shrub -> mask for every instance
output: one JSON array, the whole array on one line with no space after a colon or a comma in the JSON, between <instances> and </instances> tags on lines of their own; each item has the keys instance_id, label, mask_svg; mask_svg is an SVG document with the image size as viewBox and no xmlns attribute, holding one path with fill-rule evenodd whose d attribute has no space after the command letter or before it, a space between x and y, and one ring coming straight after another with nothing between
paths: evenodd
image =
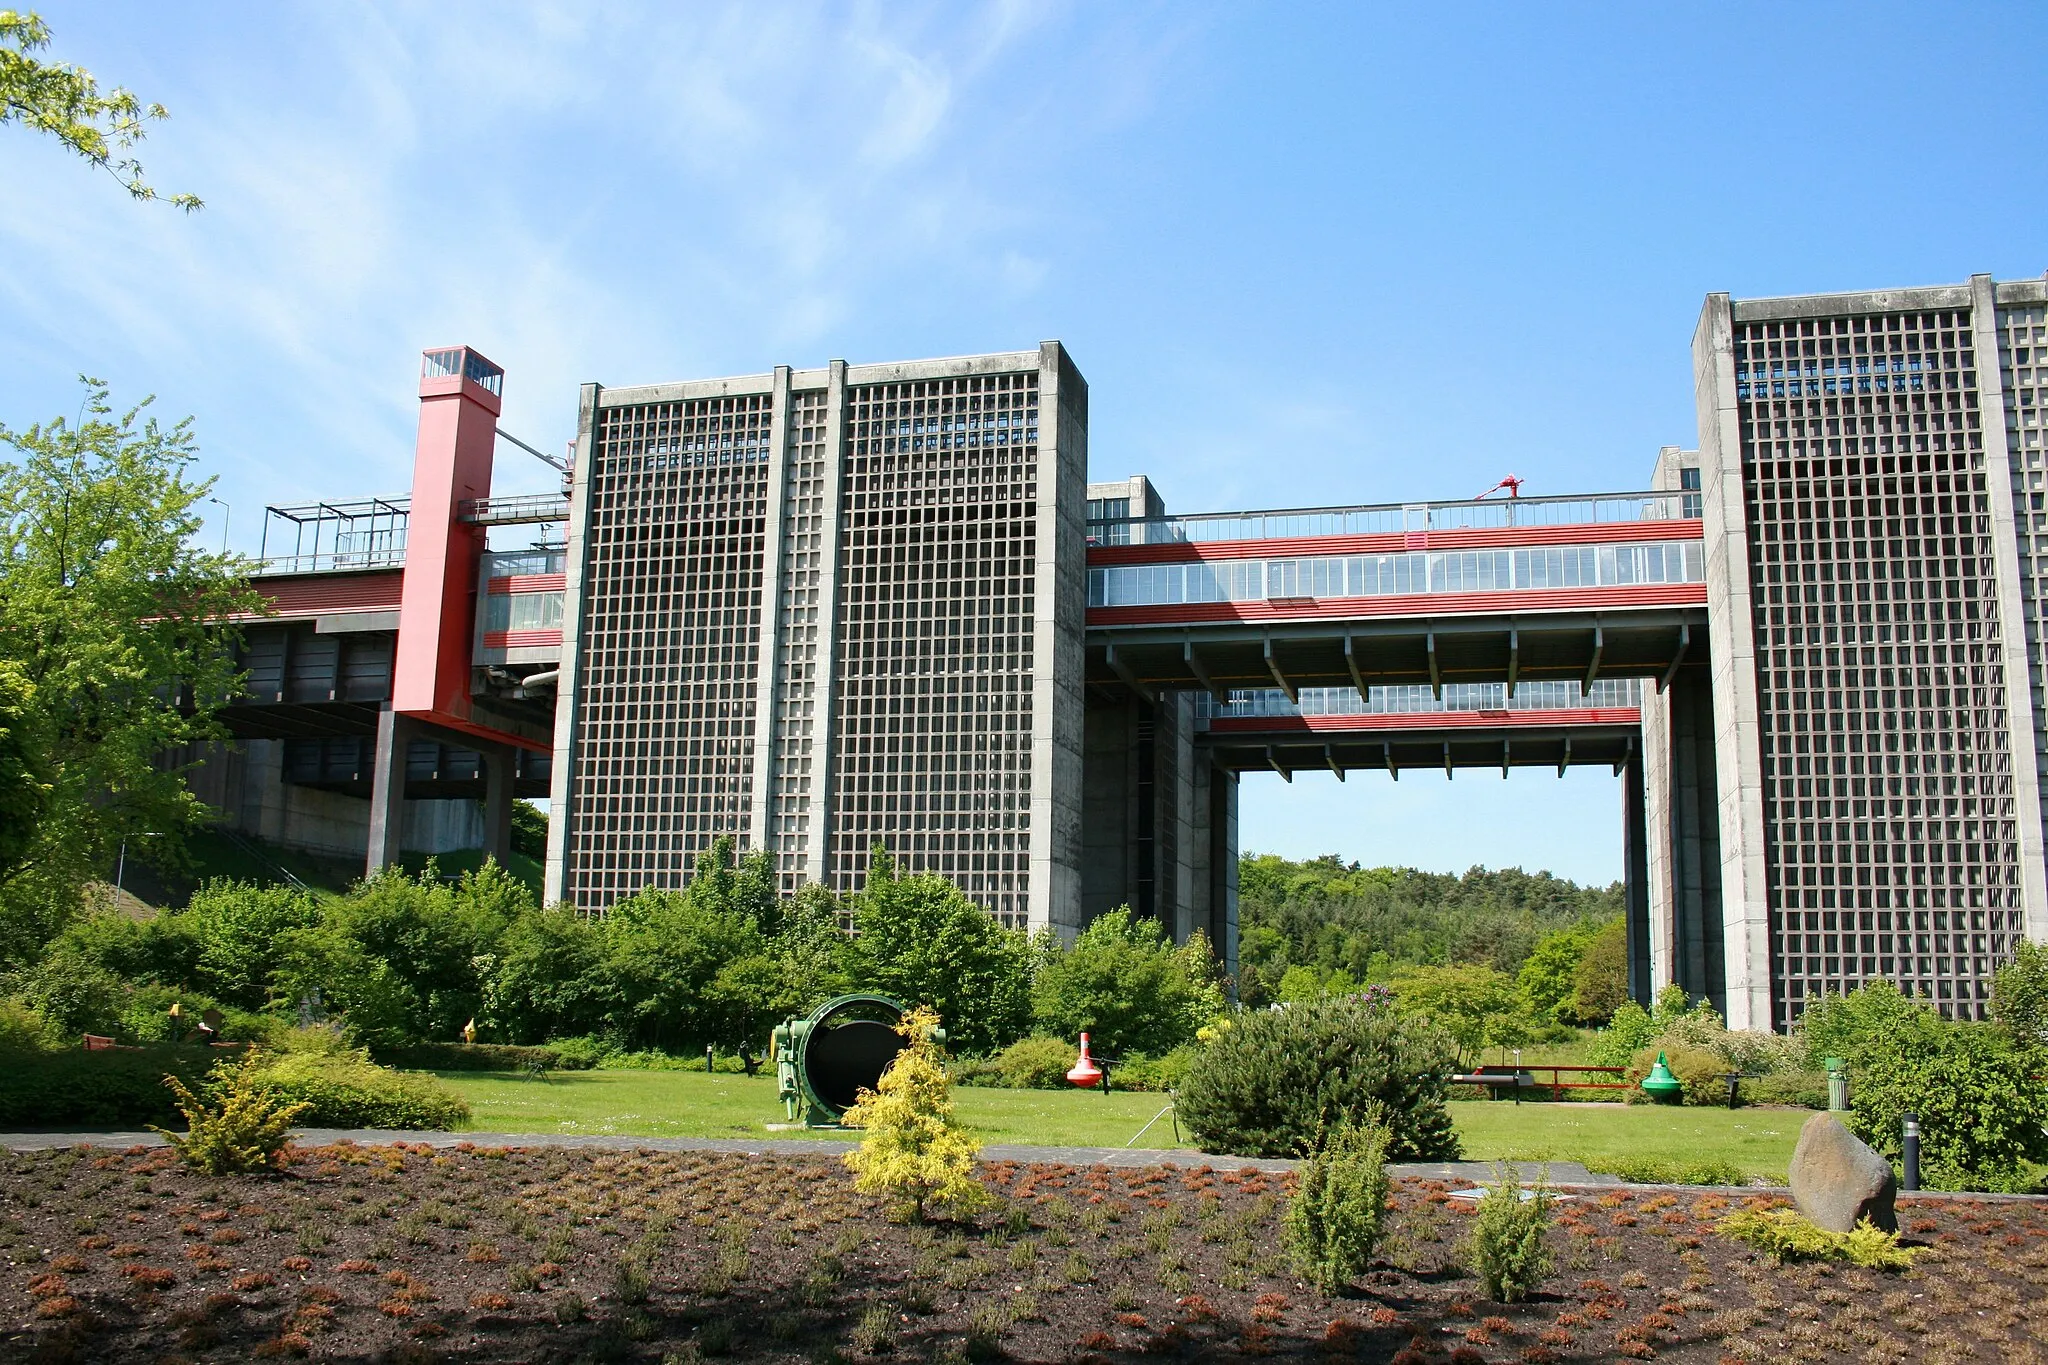
<instances>
[{"instance_id":1,"label":"shrub","mask_svg":"<svg viewBox=\"0 0 2048 1365\"><path fill-rule=\"evenodd\" d=\"M1327 1294L1353 1282L1368 1268L1381 1235L1390 1184L1385 1165L1391 1134L1376 1116L1363 1124L1343 1126L1316 1147L1301 1171L1299 1188L1287 1207L1285 1226L1286 1245L1297 1267Z\"/></svg>"},{"instance_id":2,"label":"shrub","mask_svg":"<svg viewBox=\"0 0 2048 1365\"><path fill-rule=\"evenodd\" d=\"M878 1091L864 1091L842 1120L848 1126L866 1129L859 1147L843 1157L860 1191L899 1201L920 1222L934 1203L958 1214L970 1213L987 1199L975 1176L975 1158L981 1145L956 1123L942 1058L934 1038L939 1016L923 1006L905 1014L897 1029L909 1040L880 1078Z\"/></svg>"},{"instance_id":3,"label":"shrub","mask_svg":"<svg viewBox=\"0 0 2048 1365\"><path fill-rule=\"evenodd\" d=\"M1921 1018L1861 1045L1851 1059L1851 1129L1881 1153L1895 1160L1900 1156L1903 1113L1913 1110L1920 1119L1923 1179L1933 1189L2031 1189L2030 1163L2048 1159L2048 1097L2032 1076L2035 1053L2014 1048L2005 1032L1990 1025L1950 1023L1923 1009Z\"/></svg>"},{"instance_id":4,"label":"shrub","mask_svg":"<svg viewBox=\"0 0 2048 1365\"><path fill-rule=\"evenodd\" d=\"M1188 1073L1201 1049L1197 1043L1176 1048L1160 1057L1131 1056L1111 1068L1111 1089L1118 1090L1160 1092L1181 1090Z\"/></svg>"},{"instance_id":5,"label":"shrub","mask_svg":"<svg viewBox=\"0 0 2048 1365\"><path fill-rule=\"evenodd\" d=\"M1070 1042L1054 1037L1037 1036L1019 1040L987 1061L992 1077L983 1083L1011 1089L1062 1089L1070 1087L1065 1074L1076 1063L1078 1040Z\"/></svg>"},{"instance_id":6,"label":"shrub","mask_svg":"<svg viewBox=\"0 0 2048 1365\"><path fill-rule=\"evenodd\" d=\"M1607 1027L1596 1033L1587 1051L1588 1064L1607 1066L1628 1066L1636 1054L1651 1043L1662 1031L1662 1026L1649 1011L1633 1001L1626 1001L1616 1008Z\"/></svg>"},{"instance_id":7,"label":"shrub","mask_svg":"<svg viewBox=\"0 0 2048 1365\"><path fill-rule=\"evenodd\" d=\"M116 1033L122 1040L139 1044L195 1040L201 1018L209 1010L217 1011L221 1018L220 1041L248 1042L272 1047L286 1028L281 1019L230 1006L197 992L180 990L153 982L132 987L117 1022ZM181 1011L175 1022L168 1012L174 1003Z\"/></svg>"},{"instance_id":8,"label":"shrub","mask_svg":"<svg viewBox=\"0 0 2048 1365\"><path fill-rule=\"evenodd\" d=\"M592 1035L584 1035L551 1039L544 1046L559 1058L561 1069L582 1070L617 1064L616 1059L622 1054L615 1041L607 1037Z\"/></svg>"},{"instance_id":9,"label":"shrub","mask_svg":"<svg viewBox=\"0 0 2048 1365\"><path fill-rule=\"evenodd\" d=\"M1665 1057L1668 1068L1683 1086L1683 1103L1690 1106L1727 1107L1728 1091L1725 1076L1732 1069L1727 1059L1718 1053L1685 1044L1660 1041L1638 1052L1632 1060L1625 1078L1633 1088L1625 1096L1630 1103L1647 1102L1652 1098L1640 1089L1640 1084L1650 1073L1660 1053Z\"/></svg>"},{"instance_id":10,"label":"shrub","mask_svg":"<svg viewBox=\"0 0 2048 1365\"><path fill-rule=\"evenodd\" d=\"M1742 1093L1745 1104L1782 1105L1814 1109L1825 1109L1828 1104L1827 1080L1825 1073L1800 1069L1778 1072L1743 1082Z\"/></svg>"},{"instance_id":11,"label":"shrub","mask_svg":"<svg viewBox=\"0 0 2048 1365\"><path fill-rule=\"evenodd\" d=\"M1904 994L1890 981L1874 981L1846 994L1823 994L1807 1001L1797 1026L1797 1034L1807 1051L1806 1065L1811 1069L1824 1070L1827 1057L1854 1058L1868 1045L1898 1031L1917 1028L1933 1011Z\"/></svg>"},{"instance_id":12,"label":"shrub","mask_svg":"<svg viewBox=\"0 0 2048 1365\"><path fill-rule=\"evenodd\" d=\"M1191 937L1187 944L1176 949L1157 920L1134 917L1127 905L1100 915L1066 949L1050 936L1038 945L1039 961L1031 992L1035 1023L1048 1034L1072 1040L1085 1030L1106 1054L1163 1053L1192 1040L1197 1028L1224 1006L1206 937Z\"/></svg>"},{"instance_id":13,"label":"shrub","mask_svg":"<svg viewBox=\"0 0 2048 1365\"><path fill-rule=\"evenodd\" d=\"M26 1003L10 998L0 998L0 1053L37 1052L60 1044L41 1015Z\"/></svg>"},{"instance_id":14,"label":"shrub","mask_svg":"<svg viewBox=\"0 0 2048 1365\"><path fill-rule=\"evenodd\" d=\"M1525 1198L1524 1191L1511 1172L1502 1167L1497 1180L1478 1201L1469 1247L1472 1265L1488 1297L1502 1303L1521 1301L1542 1282L1549 1269L1549 1255L1544 1239L1549 1221L1550 1192L1541 1184Z\"/></svg>"},{"instance_id":15,"label":"shrub","mask_svg":"<svg viewBox=\"0 0 2048 1365\"><path fill-rule=\"evenodd\" d=\"M451 1130L470 1119L470 1109L458 1094L428 1075L388 1070L371 1064L363 1053L340 1054L296 1053L268 1058L254 1078L261 1089L280 1102L304 1104L303 1123L317 1127Z\"/></svg>"},{"instance_id":16,"label":"shrub","mask_svg":"<svg viewBox=\"0 0 2048 1365\"><path fill-rule=\"evenodd\" d=\"M1743 1210L1718 1222L1715 1230L1770 1257L1775 1262L1810 1260L1844 1261L1861 1267L1897 1271L1908 1269L1919 1249L1901 1246L1899 1234L1881 1231L1865 1218L1848 1234L1838 1234L1814 1225L1793 1209Z\"/></svg>"},{"instance_id":17,"label":"shrub","mask_svg":"<svg viewBox=\"0 0 2048 1365\"><path fill-rule=\"evenodd\" d=\"M186 1119L188 1131L183 1134L156 1126L187 1164L212 1175L246 1173L275 1167L287 1143L291 1124L310 1106L281 1099L259 1082L259 1072L266 1060L252 1048L240 1063L210 1084L204 1097L195 1093L176 1074L164 1077Z\"/></svg>"},{"instance_id":18,"label":"shrub","mask_svg":"<svg viewBox=\"0 0 2048 1365\"><path fill-rule=\"evenodd\" d=\"M2023 939L2016 944L2014 959L1999 969L1995 975L1991 1006L1992 1018L2018 1041L2029 1046L2048 1045L2048 946Z\"/></svg>"},{"instance_id":19,"label":"shrub","mask_svg":"<svg viewBox=\"0 0 2048 1365\"><path fill-rule=\"evenodd\" d=\"M1317 1133L1366 1120L1377 1110L1390 1130L1389 1160L1455 1160L1460 1148L1445 1105L1446 1082L1455 1054L1449 1038L1424 1019L1399 1015L1379 1004L1357 998L1295 1003L1279 1010L1247 1012L1198 1051L1176 1099L1178 1118L1204 1150L1246 1156L1296 1156L1309 1150Z\"/></svg>"}]
</instances>

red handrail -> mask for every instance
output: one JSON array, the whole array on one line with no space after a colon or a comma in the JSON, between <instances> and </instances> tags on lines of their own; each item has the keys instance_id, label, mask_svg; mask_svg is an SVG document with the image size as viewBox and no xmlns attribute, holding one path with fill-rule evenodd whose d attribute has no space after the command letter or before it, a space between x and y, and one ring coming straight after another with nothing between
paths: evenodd
<instances>
[{"instance_id":1,"label":"red handrail","mask_svg":"<svg viewBox=\"0 0 2048 1365\"><path fill-rule=\"evenodd\" d=\"M1605 1075L1620 1078L1626 1076L1626 1069L1618 1066L1599 1066L1576 1064L1491 1064L1478 1067L1479 1074L1515 1074L1519 1072L1549 1072L1550 1080L1546 1083L1553 1101L1562 1099L1563 1092L1568 1089L1628 1090L1634 1088L1624 1080L1603 1081L1589 1080L1563 1080L1561 1073Z\"/></svg>"}]
</instances>

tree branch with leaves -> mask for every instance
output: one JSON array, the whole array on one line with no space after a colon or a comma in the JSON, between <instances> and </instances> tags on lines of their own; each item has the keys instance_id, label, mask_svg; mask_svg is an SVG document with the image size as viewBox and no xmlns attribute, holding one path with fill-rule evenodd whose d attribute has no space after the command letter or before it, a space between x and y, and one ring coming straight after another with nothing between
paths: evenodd
<instances>
[{"instance_id":1,"label":"tree branch with leaves","mask_svg":"<svg viewBox=\"0 0 2048 1365\"><path fill-rule=\"evenodd\" d=\"M148 123L169 117L162 104L142 102L133 92L118 86L103 92L90 72L72 64L41 59L36 54L49 48L52 32L38 13L0 10L0 125L13 122L51 136L78 155L113 176L136 200L149 202L161 199L190 213L203 207L202 200L191 194L162 195L148 183L142 165L131 153L146 136Z\"/></svg>"}]
</instances>

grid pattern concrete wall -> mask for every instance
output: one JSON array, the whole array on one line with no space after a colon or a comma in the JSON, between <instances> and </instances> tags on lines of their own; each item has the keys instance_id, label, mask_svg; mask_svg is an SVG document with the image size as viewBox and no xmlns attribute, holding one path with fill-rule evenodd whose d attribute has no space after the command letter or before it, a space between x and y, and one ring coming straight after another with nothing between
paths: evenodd
<instances>
[{"instance_id":1,"label":"grid pattern concrete wall","mask_svg":"<svg viewBox=\"0 0 2048 1365\"><path fill-rule=\"evenodd\" d=\"M1811 995L1889 977L1963 1016L1983 1013L1992 974L2023 927L2003 644L1969 308L1949 290L1946 306L1913 311L1786 308L1759 317L1736 305L1733 338L1752 596L1770 916L1774 1024L1788 1027Z\"/></svg>"},{"instance_id":2,"label":"grid pattern concrete wall","mask_svg":"<svg viewBox=\"0 0 2048 1365\"><path fill-rule=\"evenodd\" d=\"M2029 687L2034 721L2037 783L2048 783L2048 665L2048 300L2032 300L1996 308L1996 333L2008 456L2012 467L2013 513ZM2042 791L2043 804L2048 804L2048 791Z\"/></svg>"},{"instance_id":3,"label":"grid pattern concrete wall","mask_svg":"<svg viewBox=\"0 0 2048 1365\"><path fill-rule=\"evenodd\" d=\"M823 728L817 715L819 668L829 662L830 605L821 600L824 559L831 554L834 532L826 517L826 481L836 474L837 461L827 459L827 393L821 389L790 394L778 633L780 642L770 841L785 892L791 892L811 878L812 793L816 767L824 765Z\"/></svg>"},{"instance_id":4,"label":"grid pattern concrete wall","mask_svg":"<svg viewBox=\"0 0 2048 1365\"><path fill-rule=\"evenodd\" d=\"M598 910L646 885L684 885L697 855L721 835L747 838L773 403L769 394L743 394L598 409L585 493L581 596L584 614L576 678L576 754L566 787L575 831L565 859L563 894L582 909Z\"/></svg>"},{"instance_id":5,"label":"grid pattern concrete wall","mask_svg":"<svg viewBox=\"0 0 2048 1365\"><path fill-rule=\"evenodd\" d=\"M885 843L908 869L943 874L1009 926L1024 927L1028 917L1034 671L1052 664L1038 658L1034 640L1039 501L1039 374L1034 370L850 386L847 391L840 513L829 875L836 885L857 886L874 843Z\"/></svg>"}]
</instances>

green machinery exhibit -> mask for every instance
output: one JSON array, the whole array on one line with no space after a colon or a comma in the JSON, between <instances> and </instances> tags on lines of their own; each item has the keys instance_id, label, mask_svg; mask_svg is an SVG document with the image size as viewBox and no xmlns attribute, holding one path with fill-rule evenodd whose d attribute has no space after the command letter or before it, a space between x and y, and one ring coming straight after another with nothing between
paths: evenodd
<instances>
[{"instance_id":1,"label":"green machinery exhibit","mask_svg":"<svg viewBox=\"0 0 2048 1365\"><path fill-rule=\"evenodd\" d=\"M907 1010L901 1002L876 994L851 994L825 1002L804 1019L789 1018L772 1031L770 1051L777 1068L779 1094L789 1119L809 1128L837 1128L863 1089L874 1089L892 1061L908 1043L896 1027ZM941 1030L933 1038L942 1045L946 1038Z\"/></svg>"}]
</instances>

